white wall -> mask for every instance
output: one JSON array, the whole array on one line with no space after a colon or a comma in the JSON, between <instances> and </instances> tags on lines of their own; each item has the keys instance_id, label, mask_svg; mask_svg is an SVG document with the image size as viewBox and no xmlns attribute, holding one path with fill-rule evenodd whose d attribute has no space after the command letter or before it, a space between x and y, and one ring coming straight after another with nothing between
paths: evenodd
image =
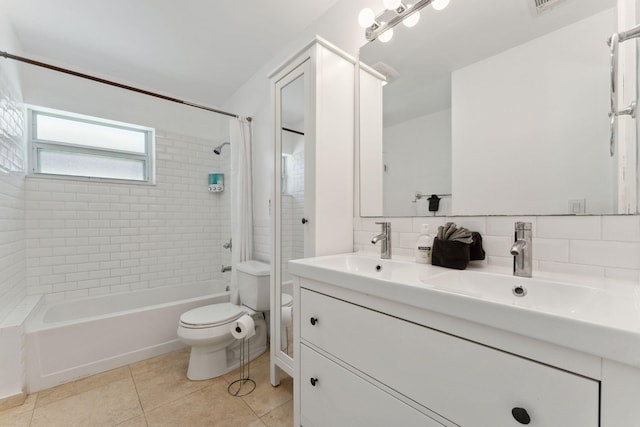
<instances>
[{"instance_id":1,"label":"white wall","mask_svg":"<svg viewBox=\"0 0 640 427\"><path fill-rule=\"evenodd\" d=\"M608 49L604 43L610 34L616 11L610 9L579 22L457 71L452 74L453 165L453 212L463 215L485 213L515 214L525 212L530 214L569 213L568 202L572 199L586 199L587 213L596 214L615 212L612 194L616 194L614 164L609 156L608 135L609 86Z\"/></svg>"},{"instance_id":2,"label":"white wall","mask_svg":"<svg viewBox=\"0 0 640 427\"><path fill-rule=\"evenodd\" d=\"M22 96L19 70L15 63L1 58L0 63L0 400L14 396L19 399L14 403L19 403L22 396L24 380L24 365L22 355L23 340L22 323L29 309L22 310L26 294L25 265L25 220L24 181L25 147ZM0 43L4 49L20 54L20 46L11 25L0 10Z\"/></svg>"},{"instance_id":3,"label":"white wall","mask_svg":"<svg viewBox=\"0 0 640 427\"><path fill-rule=\"evenodd\" d=\"M411 119L393 126L385 127L383 132L384 150L384 162L386 169L384 175L384 213L389 216L417 216L416 206L414 202L416 191L425 194L451 194L451 110L447 109L442 111ZM408 182L413 183L416 187L406 186ZM440 210L437 214L442 215L444 211ZM440 207L444 208L442 201Z\"/></svg>"}]
</instances>

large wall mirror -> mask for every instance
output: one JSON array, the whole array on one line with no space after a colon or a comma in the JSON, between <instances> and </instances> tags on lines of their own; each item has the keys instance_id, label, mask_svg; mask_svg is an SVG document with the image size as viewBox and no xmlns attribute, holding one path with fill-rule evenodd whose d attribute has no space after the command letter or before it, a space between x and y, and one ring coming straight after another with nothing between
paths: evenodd
<instances>
[{"instance_id":1,"label":"large wall mirror","mask_svg":"<svg viewBox=\"0 0 640 427\"><path fill-rule=\"evenodd\" d=\"M361 216L493 215L600 214L620 214L619 201L621 187L629 187L622 179L632 180L634 195L636 176L634 156L634 170L620 174L618 156L609 154L610 54L606 41L617 29L617 0L561 0L551 9L541 12L536 10L534 0L451 0L450 6L441 11L425 8L417 25L411 29L398 24L391 42L369 42L360 49L360 61L380 73L386 81L383 89L382 156L372 155L365 150L380 150L380 144L367 145L367 140L360 140L360 159L381 158L380 165L361 165ZM382 199L371 202L364 188L368 182L378 182L382 174ZM429 210L427 199L432 195L438 195L438 210ZM371 121L361 117L361 135L366 135Z\"/></svg>"}]
</instances>

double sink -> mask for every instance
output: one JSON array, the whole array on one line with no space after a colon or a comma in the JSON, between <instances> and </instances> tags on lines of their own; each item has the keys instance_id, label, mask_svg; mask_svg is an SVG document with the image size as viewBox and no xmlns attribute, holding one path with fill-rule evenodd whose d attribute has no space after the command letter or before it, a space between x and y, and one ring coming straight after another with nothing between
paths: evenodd
<instances>
[{"instance_id":1,"label":"double sink","mask_svg":"<svg viewBox=\"0 0 640 427\"><path fill-rule=\"evenodd\" d=\"M295 275L329 283L389 300L441 313L539 339L640 367L640 284L604 278L540 273L531 278L515 277L505 268L475 267L465 270L453 270L430 265L418 264L408 259L383 260L368 254L348 253L291 261L289 265L290 272Z\"/></svg>"}]
</instances>

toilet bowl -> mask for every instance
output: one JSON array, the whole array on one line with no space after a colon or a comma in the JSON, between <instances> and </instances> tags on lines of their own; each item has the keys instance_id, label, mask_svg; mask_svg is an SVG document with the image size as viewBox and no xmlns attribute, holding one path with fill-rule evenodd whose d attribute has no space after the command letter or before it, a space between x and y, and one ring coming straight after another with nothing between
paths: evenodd
<instances>
[{"instance_id":1,"label":"toilet bowl","mask_svg":"<svg viewBox=\"0 0 640 427\"><path fill-rule=\"evenodd\" d=\"M249 339L249 360L253 359L267 350L267 325L262 312L269 309L269 287L270 265L257 261L247 261L236 265L239 293L242 305L236 305L229 303L214 304L190 310L181 315L177 333L180 340L191 348L187 377L192 380L203 380L216 377L231 371L239 366L240 362L238 355L241 341L234 339L231 333L231 325L246 313L254 319L256 334Z\"/></svg>"}]
</instances>

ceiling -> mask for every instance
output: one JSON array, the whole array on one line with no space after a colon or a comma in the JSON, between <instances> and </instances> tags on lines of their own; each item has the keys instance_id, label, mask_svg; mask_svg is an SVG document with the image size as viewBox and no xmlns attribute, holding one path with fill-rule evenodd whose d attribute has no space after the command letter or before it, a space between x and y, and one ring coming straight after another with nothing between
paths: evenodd
<instances>
[{"instance_id":1,"label":"ceiling","mask_svg":"<svg viewBox=\"0 0 640 427\"><path fill-rule=\"evenodd\" d=\"M0 0L0 7L8 16L21 43L23 56L186 100L211 106L221 105L284 46L331 7L337 0L108 0Z\"/></svg>"}]
</instances>

